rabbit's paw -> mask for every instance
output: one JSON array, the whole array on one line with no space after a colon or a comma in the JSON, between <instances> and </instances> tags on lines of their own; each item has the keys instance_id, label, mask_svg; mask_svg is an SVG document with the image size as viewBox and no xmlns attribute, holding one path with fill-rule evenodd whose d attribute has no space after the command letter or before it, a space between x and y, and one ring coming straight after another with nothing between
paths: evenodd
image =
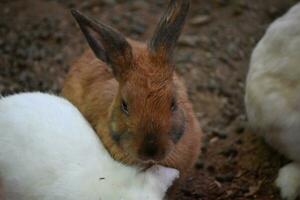
<instances>
[{"instance_id":1,"label":"rabbit's paw","mask_svg":"<svg viewBox=\"0 0 300 200\"><path fill-rule=\"evenodd\" d=\"M287 200L294 200L299 196L300 192L300 165L295 163L292 163L285 166L280 169L279 174L276 180L276 185L280 190L282 199Z\"/></svg>"}]
</instances>

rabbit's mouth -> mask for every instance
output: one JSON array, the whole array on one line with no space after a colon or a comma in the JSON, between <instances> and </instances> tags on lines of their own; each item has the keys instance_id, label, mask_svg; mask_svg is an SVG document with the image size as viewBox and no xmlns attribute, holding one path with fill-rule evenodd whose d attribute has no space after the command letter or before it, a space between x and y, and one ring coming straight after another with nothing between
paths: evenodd
<instances>
[{"instance_id":1,"label":"rabbit's mouth","mask_svg":"<svg viewBox=\"0 0 300 200\"><path fill-rule=\"evenodd\" d=\"M158 163L158 161L152 160L151 159L147 160L138 159L138 162L142 164L143 165L154 165Z\"/></svg>"},{"instance_id":2,"label":"rabbit's mouth","mask_svg":"<svg viewBox=\"0 0 300 200\"><path fill-rule=\"evenodd\" d=\"M142 165L142 171L146 171L150 168L158 164L158 162L150 160L151 161L140 161L140 162Z\"/></svg>"}]
</instances>

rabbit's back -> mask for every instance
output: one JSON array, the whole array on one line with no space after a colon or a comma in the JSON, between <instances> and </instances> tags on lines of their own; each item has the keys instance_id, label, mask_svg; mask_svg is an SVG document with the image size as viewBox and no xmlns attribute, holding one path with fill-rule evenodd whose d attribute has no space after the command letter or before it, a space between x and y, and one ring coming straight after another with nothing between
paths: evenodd
<instances>
[{"instance_id":1,"label":"rabbit's back","mask_svg":"<svg viewBox=\"0 0 300 200\"><path fill-rule=\"evenodd\" d=\"M280 152L284 153L293 159L299 159L300 149L296 144L300 144L300 52L300 3L292 8L289 12L271 24L265 35L256 47L252 55L249 73L247 78L246 95L246 108L250 123L259 132L263 134L269 143L276 147Z\"/></svg>"},{"instance_id":2,"label":"rabbit's back","mask_svg":"<svg viewBox=\"0 0 300 200\"><path fill-rule=\"evenodd\" d=\"M277 74L288 79L298 79L300 73L300 69L299 64L300 59L299 55L300 51L300 3L295 6L287 13L281 17L271 24L263 38L260 41L253 52L251 59L251 65L248 77L248 79L252 80L261 76L265 74L275 75Z\"/></svg>"},{"instance_id":3,"label":"rabbit's back","mask_svg":"<svg viewBox=\"0 0 300 200\"><path fill-rule=\"evenodd\" d=\"M0 142L0 172L4 187L4 191L6 198L10 200L47 199L47 195L51 200L55 195L59 200L61 195L71 200L72 193L66 194L70 191L71 179L69 183L62 182L71 174L81 173L80 171L88 164L99 163L96 158L99 154L104 157L108 156L101 150L101 146L97 138L92 130L75 107L68 102L55 96L37 93L33 94L24 94L7 97L0 100L0 125L1 129ZM53 186L53 194L49 196L49 192ZM61 183L60 188L58 187L57 183Z\"/></svg>"}]
</instances>

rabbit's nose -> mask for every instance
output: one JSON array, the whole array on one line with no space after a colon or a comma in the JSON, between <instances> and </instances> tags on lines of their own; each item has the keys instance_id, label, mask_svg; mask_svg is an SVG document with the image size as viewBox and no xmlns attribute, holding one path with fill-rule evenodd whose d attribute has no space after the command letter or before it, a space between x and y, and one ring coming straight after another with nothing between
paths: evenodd
<instances>
[{"instance_id":1,"label":"rabbit's nose","mask_svg":"<svg viewBox=\"0 0 300 200\"><path fill-rule=\"evenodd\" d=\"M142 160L146 160L156 157L156 156L158 152L157 148L154 146L150 146L146 147L142 147L140 151L139 152L140 157Z\"/></svg>"},{"instance_id":2,"label":"rabbit's nose","mask_svg":"<svg viewBox=\"0 0 300 200\"><path fill-rule=\"evenodd\" d=\"M159 161L164 159L165 155L165 153L157 148L158 147L152 146L154 147L146 147L148 148L143 147L139 150L138 155L140 160L145 161Z\"/></svg>"},{"instance_id":3,"label":"rabbit's nose","mask_svg":"<svg viewBox=\"0 0 300 200\"><path fill-rule=\"evenodd\" d=\"M157 161L163 159L163 158L165 154L163 149L158 143L157 137L155 135L149 134L144 138L144 141L141 147L140 148L138 153L141 160L146 160L144 161L151 160L155 160Z\"/></svg>"}]
</instances>

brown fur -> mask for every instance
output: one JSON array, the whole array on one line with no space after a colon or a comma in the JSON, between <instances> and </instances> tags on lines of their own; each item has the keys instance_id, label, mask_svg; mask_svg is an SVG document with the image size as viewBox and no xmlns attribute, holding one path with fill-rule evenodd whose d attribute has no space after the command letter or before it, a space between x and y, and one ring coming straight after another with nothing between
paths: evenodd
<instances>
[{"instance_id":1,"label":"brown fur","mask_svg":"<svg viewBox=\"0 0 300 200\"><path fill-rule=\"evenodd\" d=\"M107 65L97 59L91 51L87 51L72 67L66 80L63 90L63 95L68 99L75 104L93 126L100 137L104 145L115 159L127 164L139 164L139 161L129 155L121 148L116 143L111 137L108 128L108 122L113 103L118 99L118 90L119 84L114 78ZM191 104L188 99L184 84L180 78L174 73L172 79L169 84L174 84L178 97L179 106L183 109L186 117L186 124L185 131L181 139L175 146L171 153L160 163L167 166L173 167L180 170L181 175L185 175L195 162L198 156L200 149L201 130L195 117ZM149 92L152 90L157 91L157 87L161 87L150 81L156 81L147 77L156 76L162 79L169 79L168 72L164 73L159 72L164 69L159 68L152 71L146 69L153 69L152 63L159 63L160 60L150 61L146 50L145 46L138 42L130 41L136 56L135 61L139 66L143 66L143 69L136 69L142 73L134 76L132 82L137 83L140 79L145 85L141 84L142 90ZM135 91L136 85L130 85L129 90ZM145 112L152 112L153 107ZM137 94L137 98L143 94ZM154 97L160 98L159 94ZM162 115L160 120L164 120Z\"/></svg>"}]
</instances>

